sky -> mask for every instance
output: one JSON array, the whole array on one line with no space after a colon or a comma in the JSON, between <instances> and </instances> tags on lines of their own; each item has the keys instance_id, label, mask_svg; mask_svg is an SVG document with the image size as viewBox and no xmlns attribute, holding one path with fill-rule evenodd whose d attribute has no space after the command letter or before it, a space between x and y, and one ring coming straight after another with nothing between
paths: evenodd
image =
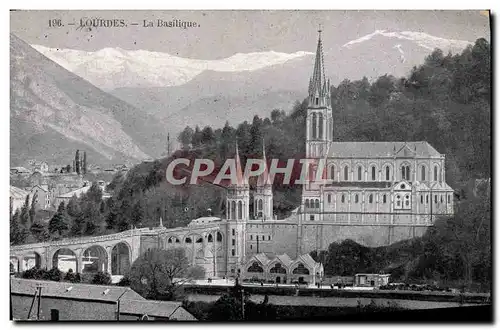
<instances>
[{"instance_id":1,"label":"sky","mask_svg":"<svg viewBox=\"0 0 500 330\"><path fill-rule=\"evenodd\" d=\"M346 43L378 30L424 32L440 38L474 41L478 38L483 37L490 41L489 18L478 11L307 11L168 11L74 11L11 11L11 32L30 44L35 44L56 48L66 48L93 51L108 47L132 50L145 50L163 52L187 58L210 59L220 59L239 53L274 51L291 53L298 51L315 52L318 26L322 25L325 52L339 48ZM99 27L90 29L77 27L82 18L123 19L127 26L111 28ZM155 24L158 19L169 21L176 19L196 23L199 27L186 29L159 27L143 27L143 20L153 20ZM49 20L61 20L63 27L49 27ZM68 26L69 22L77 25Z\"/></svg>"}]
</instances>

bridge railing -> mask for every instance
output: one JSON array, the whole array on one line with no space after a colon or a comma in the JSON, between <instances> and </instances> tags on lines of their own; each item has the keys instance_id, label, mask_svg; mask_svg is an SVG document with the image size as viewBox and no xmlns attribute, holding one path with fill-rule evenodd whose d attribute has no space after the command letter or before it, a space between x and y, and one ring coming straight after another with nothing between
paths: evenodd
<instances>
[{"instance_id":1,"label":"bridge railing","mask_svg":"<svg viewBox=\"0 0 500 330\"><path fill-rule=\"evenodd\" d=\"M55 241L49 241L29 244L17 245L10 247L10 251L22 251L24 250L44 248L48 246L54 247L55 246L64 246L82 244L95 243L104 241L117 240L139 235L150 228L141 228L139 229L133 229L113 234L97 236L89 236L59 240Z\"/></svg>"}]
</instances>

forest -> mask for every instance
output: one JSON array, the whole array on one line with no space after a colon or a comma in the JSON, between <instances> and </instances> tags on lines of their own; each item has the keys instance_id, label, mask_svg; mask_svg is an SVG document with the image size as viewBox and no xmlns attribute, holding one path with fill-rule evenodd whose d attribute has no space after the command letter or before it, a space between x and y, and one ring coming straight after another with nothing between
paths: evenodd
<instances>
[{"instance_id":1,"label":"forest","mask_svg":"<svg viewBox=\"0 0 500 330\"><path fill-rule=\"evenodd\" d=\"M420 242L406 242L414 255L413 263L430 262L416 256L437 242L431 240L435 232L439 233L440 244L458 244L456 248L464 248L456 240L446 241L452 226L456 235L470 236L469 226L479 213L466 211L484 207L481 201L474 198L469 188L475 179L489 179L491 174L491 51L489 42L482 38L458 54L445 54L437 48L427 56L422 64L413 68L406 77L382 76L370 82L366 77L356 81L345 80L331 88L334 122L334 141L427 141L438 151L446 155L446 182L456 191L460 212L452 219L437 223ZM137 227L157 226L161 218L166 227L183 226L196 217L211 215L220 216L224 214L225 188L208 184L172 186L165 181L165 169L173 158L209 158L222 165L225 159L234 156L237 140L243 166L248 158L259 158L262 154L262 141L265 140L267 157L283 160L301 158L305 152L305 118L307 103L299 100L292 109L270 109L270 118L253 117L252 122L243 122L234 127L227 123L223 128L201 127L187 127L177 136L181 147L169 157L137 165L125 175L119 173L108 186L113 196L103 202L101 193L96 186L79 199L75 197L66 205L61 204L52 219L47 223L36 220L34 207L28 202L11 216L11 245L73 236L106 234ZM283 185L278 181L273 183L275 209L278 217L286 217L290 211L300 205L301 185ZM451 265L459 259L468 264L466 278L472 279L479 259L468 260L463 256L438 262ZM327 265L336 264L337 251L346 246L332 243L328 252ZM489 208L482 209L481 223L489 223ZM491 236L490 231L482 232L488 226L483 225L480 238ZM388 247L384 253L396 253L397 249ZM414 276L411 266L404 273L408 276ZM330 272L345 272L340 269L331 269ZM445 271L430 267L430 271ZM375 268L388 268L386 264Z\"/></svg>"}]
</instances>

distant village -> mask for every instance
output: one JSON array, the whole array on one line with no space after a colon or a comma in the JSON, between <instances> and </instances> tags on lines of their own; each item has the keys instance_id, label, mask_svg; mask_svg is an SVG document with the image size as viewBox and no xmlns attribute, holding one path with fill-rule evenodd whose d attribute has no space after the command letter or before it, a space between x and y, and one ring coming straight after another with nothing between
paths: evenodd
<instances>
[{"instance_id":1,"label":"distant village","mask_svg":"<svg viewBox=\"0 0 500 330\"><path fill-rule=\"evenodd\" d=\"M96 164L88 163L86 151L80 150L76 150L72 164L50 164L42 160L31 160L27 162L25 166L14 167L10 168L10 198L12 206L12 213L21 208L25 202L28 195L30 204L35 197L35 206L37 210L55 211L61 202L67 203L73 196L79 197L88 191L95 181L103 191L103 199L111 197L106 188L114 175L118 173L126 173L129 169L130 164L115 164L110 166L102 167Z\"/></svg>"}]
</instances>

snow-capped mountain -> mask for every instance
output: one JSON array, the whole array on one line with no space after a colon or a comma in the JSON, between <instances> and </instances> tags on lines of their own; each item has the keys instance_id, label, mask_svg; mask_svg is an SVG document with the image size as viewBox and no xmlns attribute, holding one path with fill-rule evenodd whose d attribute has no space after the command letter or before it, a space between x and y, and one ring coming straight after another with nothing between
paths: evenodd
<instances>
[{"instance_id":1,"label":"snow-capped mountain","mask_svg":"<svg viewBox=\"0 0 500 330\"><path fill-rule=\"evenodd\" d=\"M50 48L38 45L31 46L66 69L84 78L96 86L107 90L125 87L158 87L175 86L185 84L204 71L229 72L239 72L252 71L284 63L288 61L313 55L313 53L301 51L289 54L271 51L265 52L245 53L247 54L238 53L228 58L216 60L205 60L184 58L175 56L165 53L141 50L126 50L119 48L106 48L93 52L69 49Z\"/></svg>"},{"instance_id":2,"label":"snow-capped mountain","mask_svg":"<svg viewBox=\"0 0 500 330\"><path fill-rule=\"evenodd\" d=\"M395 31L379 30L374 31L374 32L348 42L343 45L342 47L350 48L357 44L359 44L370 40L376 36L383 36L389 38L404 40L408 40L413 42L427 50L432 51L436 48L439 48L445 52L451 51L453 53L460 52L470 44L474 42L463 40L449 39L438 37L421 32L407 31L403 31L399 32Z\"/></svg>"}]
</instances>

